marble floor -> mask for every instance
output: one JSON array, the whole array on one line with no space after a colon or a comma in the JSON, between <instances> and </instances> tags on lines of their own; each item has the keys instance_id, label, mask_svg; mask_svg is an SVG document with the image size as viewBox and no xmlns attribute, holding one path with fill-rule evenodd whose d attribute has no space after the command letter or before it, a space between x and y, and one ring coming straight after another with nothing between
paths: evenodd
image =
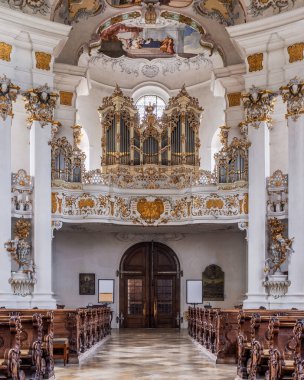
<instances>
[{"instance_id":1,"label":"marble floor","mask_svg":"<svg viewBox=\"0 0 304 380\"><path fill-rule=\"evenodd\" d=\"M56 364L55 374L57 380L133 380L137 379L144 380L188 380L192 379L209 380L231 380L235 379L236 367L227 365L216 365L209 360L194 343L190 340L185 332L170 330L127 330L114 330L110 338L95 354L95 355L80 365L69 365L65 368L60 364Z\"/></svg>"}]
</instances>

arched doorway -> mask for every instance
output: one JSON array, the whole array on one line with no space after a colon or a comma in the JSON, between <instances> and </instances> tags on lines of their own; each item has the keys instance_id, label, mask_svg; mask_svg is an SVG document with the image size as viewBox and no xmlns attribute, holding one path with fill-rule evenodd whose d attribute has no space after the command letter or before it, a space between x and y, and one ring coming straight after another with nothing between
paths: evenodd
<instances>
[{"instance_id":1,"label":"arched doorway","mask_svg":"<svg viewBox=\"0 0 304 380\"><path fill-rule=\"evenodd\" d=\"M178 259L176 255L171 248L161 243L151 242L145 242L136 244L128 249L123 256L120 265L120 303L121 327L141 328L166 327L174 328L179 327L180 299L180 267Z\"/></svg>"}]
</instances>

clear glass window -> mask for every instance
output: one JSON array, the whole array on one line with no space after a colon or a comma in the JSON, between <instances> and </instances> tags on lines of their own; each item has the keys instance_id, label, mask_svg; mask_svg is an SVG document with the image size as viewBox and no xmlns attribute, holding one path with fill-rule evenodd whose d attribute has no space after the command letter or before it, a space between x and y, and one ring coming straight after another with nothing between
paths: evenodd
<instances>
[{"instance_id":1,"label":"clear glass window","mask_svg":"<svg viewBox=\"0 0 304 380\"><path fill-rule=\"evenodd\" d=\"M155 108L154 113L159 119L162 115L166 105L163 99L156 95L145 95L138 99L137 103L136 101L136 106L137 106L140 118L140 120L142 120L144 116L145 112L145 107L151 104L151 105L155 105Z\"/></svg>"}]
</instances>

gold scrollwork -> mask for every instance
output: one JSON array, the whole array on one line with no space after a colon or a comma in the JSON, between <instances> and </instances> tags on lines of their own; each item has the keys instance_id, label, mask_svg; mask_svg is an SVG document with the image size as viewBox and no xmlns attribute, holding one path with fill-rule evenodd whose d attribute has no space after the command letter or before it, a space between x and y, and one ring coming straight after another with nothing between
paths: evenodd
<instances>
[{"instance_id":1,"label":"gold scrollwork","mask_svg":"<svg viewBox=\"0 0 304 380\"><path fill-rule=\"evenodd\" d=\"M39 69L49 71L50 69L51 58L52 58L51 54L50 54L43 52L35 52L36 64L36 68Z\"/></svg>"},{"instance_id":2,"label":"gold scrollwork","mask_svg":"<svg viewBox=\"0 0 304 380\"><path fill-rule=\"evenodd\" d=\"M64 91L60 91L60 104L63 105L68 106L72 106L73 93L71 92Z\"/></svg>"},{"instance_id":3,"label":"gold scrollwork","mask_svg":"<svg viewBox=\"0 0 304 380\"><path fill-rule=\"evenodd\" d=\"M0 59L5 61L10 62L11 60L12 45L8 44L4 42L0 42Z\"/></svg>"},{"instance_id":4,"label":"gold scrollwork","mask_svg":"<svg viewBox=\"0 0 304 380\"><path fill-rule=\"evenodd\" d=\"M229 107L231 107L240 106L241 102L241 92L236 92L232 93L228 93L227 95Z\"/></svg>"},{"instance_id":5,"label":"gold scrollwork","mask_svg":"<svg viewBox=\"0 0 304 380\"><path fill-rule=\"evenodd\" d=\"M289 56L289 63L293 63L294 62L303 60L304 44L303 42L299 43L296 43L288 47L287 49Z\"/></svg>"},{"instance_id":6,"label":"gold scrollwork","mask_svg":"<svg viewBox=\"0 0 304 380\"><path fill-rule=\"evenodd\" d=\"M263 70L263 53L257 53L247 57L247 61L249 66L249 72L254 72Z\"/></svg>"},{"instance_id":7,"label":"gold scrollwork","mask_svg":"<svg viewBox=\"0 0 304 380\"><path fill-rule=\"evenodd\" d=\"M139 213L142 219L146 221L148 223L152 223L160 218L164 211L164 202L160 199L158 199L158 198L153 201L149 201L145 198L141 198L137 203L137 210Z\"/></svg>"}]
</instances>

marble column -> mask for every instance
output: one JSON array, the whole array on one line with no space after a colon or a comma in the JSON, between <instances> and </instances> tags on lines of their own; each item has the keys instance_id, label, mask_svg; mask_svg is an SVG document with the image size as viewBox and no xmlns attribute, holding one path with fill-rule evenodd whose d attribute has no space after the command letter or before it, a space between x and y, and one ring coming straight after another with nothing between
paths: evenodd
<instances>
[{"instance_id":1,"label":"marble column","mask_svg":"<svg viewBox=\"0 0 304 380\"><path fill-rule=\"evenodd\" d=\"M288 86L281 88L283 100L287 102L288 140L288 238L294 238L293 247L294 252L290 256L288 268L289 273L288 278L291 282L287 295L286 294L287 307L295 307L300 309L304 309L304 284L303 279L304 257L304 235L303 231L304 221L304 199L303 195L304 183L304 87L304 81L295 78L289 82Z\"/></svg>"},{"instance_id":2,"label":"marble column","mask_svg":"<svg viewBox=\"0 0 304 380\"><path fill-rule=\"evenodd\" d=\"M7 241L11 239L11 127L12 117L8 115L4 121L0 116L0 150L2 159L0 161L0 202L1 206L0 229L0 307L3 306L7 307L7 302L12 296L11 286L8 281L11 276L11 259L10 255L6 250L4 246Z\"/></svg>"},{"instance_id":3,"label":"marble column","mask_svg":"<svg viewBox=\"0 0 304 380\"><path fill-rule=\"evenodd\" d=\"M247 298L244 302L244 308L258 308L261 306L269 306L263 284L264 276L264 269L267 250L267 239L266 232L267 216L266 211L267 197L266 182L267 178L270 174L270 154L269 137L270 115L273 110L273 95L265 91L259 89L253 86L248 94L243 97L243 101L245 109L245 119L248 126L248 139L251 144L249 151L249 208L248 231L248 289Z\"/></svg>"},{"instance_id":4,"label":"marble column","mask_svg":"<svg viewBox=\"0 0 304 380\"><path fill-rule=\"evenodd\" d=\"M48 142L51 140L52 126L53 125L49 124L42 126L39 121L34 121L31 126L30 137L30 175L34 178L33 207L33 233L32 242L35 261L37 282L33 296L32 305L43 308L51 308L56 307L56 302L53 297L52 288L52 239L51 216L51 147Z\"/></svg>"}]
</instances>

